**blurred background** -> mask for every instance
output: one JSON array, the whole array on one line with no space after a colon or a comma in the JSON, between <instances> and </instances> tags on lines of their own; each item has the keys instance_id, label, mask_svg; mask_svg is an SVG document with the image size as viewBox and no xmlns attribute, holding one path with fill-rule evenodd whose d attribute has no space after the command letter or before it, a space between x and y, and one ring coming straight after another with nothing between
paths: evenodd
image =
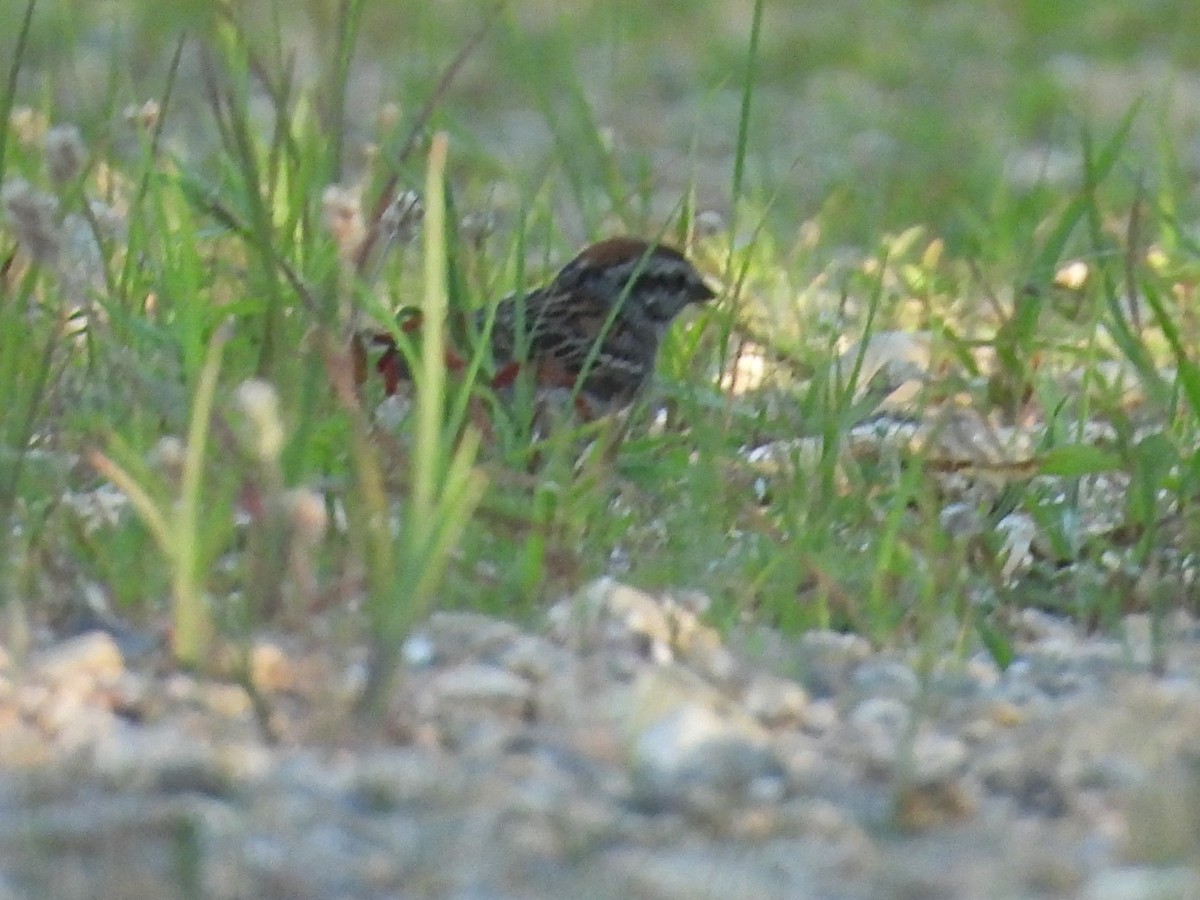
<instances>
[{"instance_id":1,"label":"blurred background","mask_svg":"<svg viewBox=\"0 0 1200 900\"><path fill-rule=\"evenodd\" d=\"M1140 103L1128 145L1130 165L1191 184L1200 161L1200 6L1186 0L1122 0L894 2L890 0L766 2L745 147L746 198L784 245L805 222L819 221L828 245L860 242L912 224L929 225L957 251L994 247L993 206L1004 196L1007 220L1016 200L1047 190L1058 193L1081 176L1081 131L1108 134ZM582 232L602 228L612 197L588 200L579 185L619 182L633 212L662 219L694 183L697 206L728 214L754 4L749 0L557 2L525 0L509 3L438 103L431 125L451 131L458 188L503 214L530 204L533 193L571 186L564 227ZM222 4L194 0L81 2L43 0L38 7L29 59L20 73L16 100L54 109L56 117L101 133L108 110L160 95L177 39L188 36L167 133L173 149L199 157L216 148L200 77L200 55L221 18ZM434 90L441 73L494 7L484 2L391 0L367 5L350 77L346 178L353 181L365 151L403 129ZM338 4L322 1L290 4L259 2L229 4L264 58L290 60L300 84L315 84L332 63ZM13 34L24 4L8 3L0 14L0 29Z\"/></svg>"}]
</instances>

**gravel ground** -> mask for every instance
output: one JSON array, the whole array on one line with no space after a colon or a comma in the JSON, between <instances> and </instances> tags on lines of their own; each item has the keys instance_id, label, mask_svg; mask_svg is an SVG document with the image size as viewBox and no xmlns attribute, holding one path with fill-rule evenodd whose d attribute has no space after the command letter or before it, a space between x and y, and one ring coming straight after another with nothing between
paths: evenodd
<instances>
[{"instance_id":1,"label":"gravel ground","mask_svg":"<svg viewBox=\"0 0 1200 900\"><path fill-rule=\"evenodd\" d=\"M382 725L367 734L345 714L362 681L362 663L280 641L256 645L252 672L277 740L268 743L244 688L172 672L156 656L122 654L123 641L100 631L58 640L19 662L0 655L0 900L12 898L651 898L1200 898L1200 621L1179 614L1170 620L1165 674L1150 673L1149 622L1130 616L1122 640L1082 635L1072 623L1029 610L1018 615L1018 659L1003 673L983 654L921 666L922 650L877 652L861 637L815 632L791 641L763 631L722 639L698 618L706 602L697 594L655 597L604 579L556 605L536 632L475 614L437 613L407 642L403 672Z\"/></svg>"}]
</instances>

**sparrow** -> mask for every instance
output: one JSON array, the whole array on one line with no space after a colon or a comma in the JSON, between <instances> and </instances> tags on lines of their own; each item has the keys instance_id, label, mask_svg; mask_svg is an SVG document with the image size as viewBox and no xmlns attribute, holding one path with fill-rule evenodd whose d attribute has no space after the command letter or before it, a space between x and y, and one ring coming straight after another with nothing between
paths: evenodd
<instances>
[{"instance_id":1,"label":"sparrow","mask_svg":"<svg viewBox=\"0 0 1200 900\"><path fill-rule=\"evenodd\" d=\"M471 330L486 342L492 368L491 388L502 391L510 387L525 369L530 371L539 396L566 392L574 397L576 410L585 421L599 418L628 407L644 388L654 370L658 349L668 327L684 308L713 299L717 295L683 253L667 245L630 237L615 237L592 244L565 265L549 283L526 294L507 297L499 302L494 310L480 309L471 320ZM382 375L387 394L395 394L411 377L407 360L390 334L371 335L370 344L384 349L374 368ZM447 356L447 366L457 369L465 367L465 360L455 354ZM410 318L400 326L403 333L418 329L420 318Z\"/></svg>"}]
</instances>

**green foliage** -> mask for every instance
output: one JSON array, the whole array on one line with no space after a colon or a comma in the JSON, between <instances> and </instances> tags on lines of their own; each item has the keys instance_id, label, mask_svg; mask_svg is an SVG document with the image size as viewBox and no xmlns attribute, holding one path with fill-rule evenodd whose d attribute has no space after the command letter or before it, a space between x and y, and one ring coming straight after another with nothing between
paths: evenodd
<instances>
[{"instance_id":1,"label":"green foliage","mask_svg":"<svg viewBox=\"0 0 1200 900\"><path fill-rule=\"evenodd\" d=\"M1152 98L1079 128L1065 83L1037 60L1043 30L1119 60L1128 50L1111 23L1154 24L1107 3L1054 7L988 5L994 30L963 5L912 4L902 13L859 2L860 17L755 1L732 29L720 3L677 4L670 18L641 3L593 4L556 20L505 7L489 32L425 3L316 5L323 22L308 81L299 78L276 27L182 4L201 62L135 14L131 32L145 41L96 97L64 105L65 55L37 52L60 8L25 21L6 11L17 51L0 111L0 178L22 173L59 203L58 227L89 200L121 201L126 227L113 236L89 222L101 261L79 332L66 328L75 300L59 266L24 259L16 227L0 232L0 390L8 400L0 431L0 520L0 555L46 601L52 569L101 588L129 615L152 619L167 592L178 657L198 663L213 637L244 637L263 621L302 622L348 584L365 600L348 630L374 646L368 706L380 700L407 630L435 604L526 617L590 577L609 572L646 587L697 588L711 595L717 622L855 629L882 643L914 634L936 649L984 646L1003 664L1013 655L1002 612L1035 603L1102 620L1128 602L1130 570L1174 571L1180 578L1153 595L1195 603L1183 571L1197 523L1200 326L1192 314L1200 253L1188 225L1197 212L1178 144ZM488 360L471 346L462 373L443 366L459 318L545 277L586 239L620 229L676 241L725 288L720 302L677 323L664 340L655 390L623 420L540 428L529 383L519 380L510 403L486 390ZM364 254L328 223L327 189L362 190L361 228L424 168L427 218L420 242ZM403 342L416 376L412 410L397 424L375 416L381 385L355 386L347 335L368 320ZM90 157L71 185L46 185L40 144L20 137L8 114L17 103L57 123L79 115ZM927 336L928 376L907 408L890 410L888 373L871 364L872 339L898 332ZM278 407L278 448L262 455L240 428L239 389L251 378L272 385ZM943 455L944 411L967 409L1007 454L967 464ZM102 476L123 490L138 515L98 526L58 498L99 489ZM1003 171L1008 152L1046 143L1067 156L1076 177L1014 179ZM356 59L387 54L385 96L405 99L377 128L356 80ZM288 496L309 490L337 524L299 549ZM925 439L862 451L862 431L896 419L935 422ZM148 129L118 124L125 101L156 95L161 118ZM741 393L728 386L740 358L760 363L765 383ZM1030 519L1040 538L1023 557L1000 524ZM165 472L151 450L179 434L183 469ZM419 307L427 325L417 337L400 333L393 314ZM1103 528L1090 499L1098 485L1116 486ZM495 204L504 215L494 232L463 223ZM678 56L688 15L705 47ZM1080 284L1058 277L1069 261L1087 265ZM966 506L972 529L953 526L953 506ZM58 90L21 87L36 71ZM100 472L61 461L89 453ZM796 62L797 30L812 53ZM947 37L931 54L927 28ZM728 209L715 227L705 209Z\"/></svg>"}]
</instances>

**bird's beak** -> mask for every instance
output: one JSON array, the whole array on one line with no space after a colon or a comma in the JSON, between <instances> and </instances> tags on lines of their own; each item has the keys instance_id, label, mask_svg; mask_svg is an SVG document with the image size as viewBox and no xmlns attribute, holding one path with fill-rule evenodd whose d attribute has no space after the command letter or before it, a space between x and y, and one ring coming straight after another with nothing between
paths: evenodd
<instances>
[{"instance_id":1,"label":"bird's beak","mask_svg":"<svg viewBox=\"0 0 1200 900\"><path fill-rule=\"evenodd\" d=\"M691 302L696 303L706 302L718 296L718 292L713 289L707 282L700 282L694 289L692 293Z\"/></svg>"}]
</instances>

